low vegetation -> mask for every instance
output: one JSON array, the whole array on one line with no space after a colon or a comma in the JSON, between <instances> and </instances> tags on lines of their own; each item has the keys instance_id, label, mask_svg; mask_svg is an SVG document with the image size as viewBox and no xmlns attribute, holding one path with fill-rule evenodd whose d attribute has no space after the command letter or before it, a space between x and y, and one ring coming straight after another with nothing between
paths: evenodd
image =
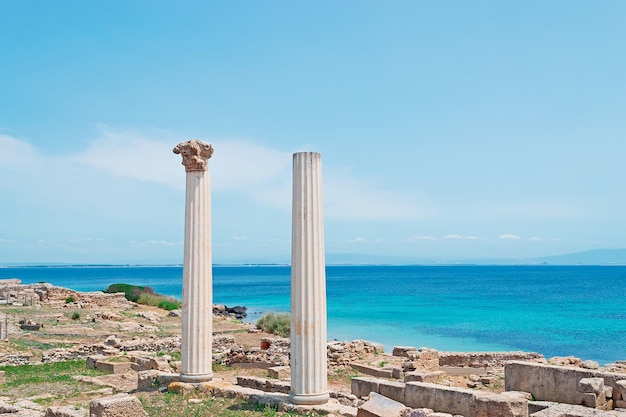
<instances>
[{"instance_id":1,"label":"low vegetation","mask_svg":"<svg viewBox=\"0 0 626 417\"><path fill-rule=\"evenodd\" d=\"M283 412L272 406L255 404L241 399L212 397L210 398L197 397L200 401L188 401L194 397L170 393L161 394L149 393L137 393L145 410L150 417L172 416L197 417L283 417L297 416L292 412ZM306 413L297 415L303 417L310 417L319 416L322 414L313 411Z\"/></svg>"},{"instance_id":2,"label":"low vegetation","mask_svg":"<svg viewBox=\"0 0 626 417\"><path fill-rule=\"evenodd\" d=\"M155 293L151 287L147 286L137 286L129 284L112 284L103 292L110 293L114 293L123 292L127 300L140 304L158 307L169 311L179 309L181 305L180 301L175 298Z\"/></svg>"},{"instance_id":3,"label":"low vegetation","mask_svg":"<svg viewBox=\"0 0 626 417\"><path fill-rule=\"evenodd\" d=\"M290 318L289 314L285 313L275 313L270 311L266 313L257 320L256 326L266 332L278 335L284 337L290 337Z\"/></svg>"},{"instance_id":4,"label":"low vegetation","mask_svg":"<svg viewBox=\"0 0 626 417\"><path fill-rule=\"evenodd\" d=\"M0 369L5 372L6 382L0 389L0 395L12 398L23 398L37 395L48 394L44 399L51 401L55 399L68 399L82 396L85 391L97 389L95 385L79 381L72 377L78 375L97 376L103 373L92 369L86 369L86 360L73 360L64 362L41 364L33 364L18 366L5 366Z\"/></svg>"}]
</instances>

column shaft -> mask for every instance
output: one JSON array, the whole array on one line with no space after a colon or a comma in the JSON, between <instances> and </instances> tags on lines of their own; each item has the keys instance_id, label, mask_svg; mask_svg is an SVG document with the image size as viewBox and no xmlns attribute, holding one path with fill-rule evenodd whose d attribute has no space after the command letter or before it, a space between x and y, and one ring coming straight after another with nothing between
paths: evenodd
<instances>
[{"instance_id":1,"label":"column shaft","mask_svg":"<svg viewBox=\"0 0 626 417\"><path fill-rule=\"evenodd\" d=\"M183 278L181 366L180 381L194 383L209 381L213 378L212 365L212 264L210 175L208 171L208 160L214 151L211 145L197 140L193 140L177 145L174 149L174 153L181 154L186 170L186 191L184 245Z\"/></svg>"},{"instance_id":2,"label":"column shaft","mask_svg":"<svg viewBox=\"0 0 626 417\"><path fill-rule=\"evenodd\" d=\"M203 171L187 171L186 190L185 236L183 276L183 312L181 382L198 382L211 380L213 375L212 370L212 270L210 206L210 173Z\"/></svg>"},{"instance_id":3,"label":"column shaft","mask_svg":"<svg viewBox=\"0 0 626 417\"><path fill-rule=\"evenodd\" d=\"M291 401L296 404L321 404L327 402L329 398L327 390L327 344L326 321L326 283L324 249L321 160L320 153L305 152L294 154L293 165L292 257L291 298Z\"/></svg>"}]
</instances>

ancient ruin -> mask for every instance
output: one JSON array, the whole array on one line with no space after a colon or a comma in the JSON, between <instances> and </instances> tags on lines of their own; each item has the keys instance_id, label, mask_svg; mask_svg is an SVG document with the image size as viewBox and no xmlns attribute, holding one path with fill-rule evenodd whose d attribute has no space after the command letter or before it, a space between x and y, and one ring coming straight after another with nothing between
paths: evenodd
<instances>
[{"instance_id":1,"label":"ancient ruin","mask_svg":"<svg viewBox=\"0 0 626 417\"><path fill-rule=\"evenodd\" d=\"M209 381L213 378L212 365L212 256L211 223L210 176L208 169L208 160L213 154L212 145L196 140L191 140L175 146L173 152L182 156L186 172L186 188L183 281L183 304L182 351L181 380L185 382L200 382Z\"/></svg>"},{"instance_id":2,"label":"ancient ruin","mask_svg":"<svg viewBox=\"0 0 626 417\"><path fill-rule=\"evenodd\" d=\"M322 404L328 401L329 397L327 390L326 335L326 294L322 194L321 154L312 152L301 152L293 155L293 186L291 308L291 401L296 404Z\"/></svg>"}]
</instances>

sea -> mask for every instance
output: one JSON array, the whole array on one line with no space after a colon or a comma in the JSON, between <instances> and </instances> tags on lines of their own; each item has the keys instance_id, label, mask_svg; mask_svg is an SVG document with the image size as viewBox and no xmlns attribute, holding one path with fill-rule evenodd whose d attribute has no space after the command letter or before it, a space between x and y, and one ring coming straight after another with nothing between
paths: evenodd
<instances>
[{"instance_id":1,"label":"sea","mask_svg":"<svg viewBox=\"0 0 626 417\"><path fill-rule=\"evenodd\" d=\"M618 360L626 360L626 266L549 266L545 265L505 266L454 265L450 266L326 266L328 331L329 340L365 339L383 344L387 352L397 345L434 348L443 351L526 351L543 353L546 357L571 355L604 364ZM36 267L0 267L0 278L19 278L24 283L46 282L80 291L100 291L115 283L125 283L152 287L156 292L178 298L182 297L182 266L40 266ZM248 321L254 322L266 311L288 312L290 307L290 266L213 266L213 303L231 306L242 305L248 308Z\"/></svg>"}]
</instances>

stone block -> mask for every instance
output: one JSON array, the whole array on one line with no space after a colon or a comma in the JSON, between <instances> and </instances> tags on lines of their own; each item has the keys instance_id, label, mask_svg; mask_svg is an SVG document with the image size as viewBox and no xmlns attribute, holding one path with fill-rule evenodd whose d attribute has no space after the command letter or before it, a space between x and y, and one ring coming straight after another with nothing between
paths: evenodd
<instances>
[{"instance_id":1,"label":"stone block","mask_svg":"<svg viewBox=\"0 0 626 417\"><path fill-rule=\"evenodd\" d=\"M409 382L405 384L405 399L404 404L413 408L422 408L435 409L435 392L439 385L426 383Z\"/></svg>"},{"instance_id":2,"label":"stone block","mask_svg":"<svg viewBox=\"0 0 626 417\"><path fill-rule=\"evenodd\" d=\"M402 379L404 373L401 367L394 366L387 368L390 369L392 372L392 378L397 379Z\"/></svg>"},{"instance_id":3,"label":"stone block","mask_svg":"<svg viewBox=\"0 0 626 417\"><path fill-rule=\"evenodd\" d=\"M138 380L138 391L153 391L162 388L168 387L170 383L179 381L179 374L167 373L160 372L155 370L144 370L138 372L137 376Z\"/></svg>"},{"instance_id":4,"label":"stone block","mask_svg":"<svg viewBox=\"0 0 626 417\"><path fill-rule=\"evenodd\" d=\"M541 411L531 414L532 417L615 417L625 415L621 412L611 411L604 411L596 409L592 409L578 405L564 404L558 403Z\"/></svg>"},{"instance_id":5,"label":"stone block","mask_svg":"<svg viewBox=\"0 0 626 417\"><path fill-rule=\"evenodd\" d=\"M470 410L471 405L478 392L466 389L449 387L435 384L418 382L407 382L405 389L405 404L410 407L415 408L428 408L437 412L441 412L472 417Z\"/></svg>"},{"instance_id":6,"label":"stone block","mask_svg":"<svg viewBox=\"0 0 626 417\"><path fill-rule=\"evenodd\" d=\"M592 393L597 395L604 391L604 378L584 378L579 380L577 388L577 391L583 393Z\"/></svg>"},{"instance_id":7,"label":"stone block","mask_svg":"<svg viewBox=\"0 0 626 417\"><path fill-rule=\"evenodd\" d=\"M404 403L405 399L405 384L401 382L387 381L380 381L379 386L378 393L383 396L399 402Z\"/></svg>"},{"instance_id":8,"label":"stone block","mask_svg":"<svg viewBox=\"0 0 626 417\"><path fill-rule=\"evenodd\" d=\"M131 362L112 362L108 361L98 360L96 363L96 369L102 372L117 374L123 373L131 369Z\"/></svg>"},{"instance_id":9,"label":"stone block","mask_svg":"<svg viewBox=\"0 0 626 417\"><path fill-rule=\"evenodd\" d=\"M625 400L626 402L626 379L624 380L620 380L616 381L615 385L615 389L613 393L613 399L616 400Z\"/></svg>"},{"instance_id":10,"label":"stone block","mask_svg":"<svg viewBox=\"0 0 626 417\"><path fill-rule=\"evenodd\" d=\"M244 387L251 388L263 391L267 391L268 381L263 378L251 376L237 376L237 385Z\"/></svg>"},{"instance_id":11,"label":"stone block","mask_svg":"<svg viewBox=\"0 0 626 417\"><path fill-rule=\"evenodd\" d=\"M379 393L379 380L371 378L363 377L358 377L356 378L352 378L351 383L351 393L357 397L357 398L368 397L371 392Z\"/></svg>"},{"instance_id":12,"label":"stone block","mask_svg":"<svg viewBox=\"0 0 626 417\"><path fill-rule=\"evenodd\" d=\"M480 377L480 383L484 385L490 385L495 381L495 377L493 376L484 376Z\"/></svg>"},{"instance_id":13,"label":"stone block","mask_svg":"<svg viewBox=\"0 0 626 417\"><path fill-rule=\"evenodd\" d=\"M176 393L185 396L193 392L203 392L206 388L206 383L190 383L175 381L170 383L167 387L167 392ZM244 387L240 389L245 389Z\"/></svg>"},{"instance_id":14,"label":"stone block","mask_svg":"<svg viewBox=\"0 0 626 417\"><path fill-rule=\"evenodd\" d=\"M581 368L588 369L596 370L600 367L598 363L594 361L590 360L585 360L587 361L583 361L580 365Z\"/></svg>"},{"instance_id":15,"label":"stone block","mask_svg":"<svg viewBox=\"0 0 626 417\"><path fill-rule=\"evenodd\" d=\"M528 411L529 415L532 415L546 409L554 406L559 403L545 401L529 401L528 404Z\"/></svg>"},{"instance_id":16,"label":"stone block","mask_svg":"<svg viewBox=\"0 0 626 417\"><path fill-rule=\"evenodd\" d=\"M443 386L440 386L435 392L435 406L434 410L437 411L446 412L452 414L459 414L465 416L471 416L471 405L475 396L475 392L467 389L455 388Z\"/></svg>"},{"instance_id":17,"label":"stone block","mask_svg":"<svg viewBox=\"0 0 626 417\"><path fill-rule=\"evenodd\" d=\"M78 409L74 406L50 406L46 411L44 417L88 417L88 410L83 408L78 408Z\"/></svg>"},{"instance_id":18,"label":"stone block","mask_svg":"<svg viewBox=\"0 0 626 417\"><path fill-rule=\"evenodd\" d=\"M431 372L427 371L416 371L412 372L406 373L404 378L404 382L422 382L435 383L440 381L446 374L444 371L435 371Z\"/></svg>"},{"instance_id":19,"label":"stone block","mask_svg":"<svg viewBox=\"0 0 626 417\"><path fill-rule=\"evenodd\" d=\"M505 395L481 394L476 394L470 404L470 414L467 416L478 417L528 417L528 400L513 395L509 396Z\"/></svg>"},{"instance_id":20,"label":"stone block","mask_svg":"<svg viewBox=\"0 0 626 417\"><path fill-rule=\"evenodd\" d=\"M92 356L88 356L86 360L86 367L89 369L96 369L96 365L97 361L105 360L106 356L104 355L94 355Z\"/></svg>"},{"instance_id":21,"label":"stone block","mask_svg":"<svg viewBox=\"0 0 626 417\"><path fill-rule=\"evenodd\" d=\"M151 358L149 364L150 368L148 369L153 369L158 370L164 372L170 372L171 368L167 359L163 358Z\"/></svg>"},{"instance_id":22,"label":"stone block","mask_svg":"<svg viewBox=\"0 0 626 417\"><path fill-rule=\"evenodd\" d=\"M416 364L412 361L404 361L401 365L402 369L406 372L408 372L416 370Z\"/></svg>"},{"instance_id":23,"label":"stone block","mask_svg":"<svg viewBox=\"0 0 626 417\"><path fill-rule=\"evenodd\" d=\"M151 367L151 359L149 358L142 357L136 356L138 357L132 357L131 360L132 365L131 368L137 371L154 369L156 369Z\"/></svg>"},{"instance_id":24,"label":"stone block","mask_svg":"<svg viewBox=\"0 0 626 417\"><path fill-rule=\"evenodd\" d=\"M356 416L359 417L400 417L404 416L406 408L403 404L394 400L373 392L370 395L368 400L362 406L358 408Z\"/></svg>"},{"instance_id":25,"label":"stone block","mask_svg":"<svg viewBox=\"0 0 626 417\"><path fill-rule=\"evenodd\" d=\"M281 379L286 379L290 378L290 367L288 366L274 366L276 367L272 367L268 368L268 374L270 378Z\"/></svg>"},{"instance_id":26,"label":"stone block","mask_svg":"<svg viewBox=\"0 0 626 417\"><path fill-rule=\"evenodd\" d=\"M584 379L603 379L605 387L613 387L612 400L623 399L621 389L621 380L626 380L624 374L584 369L580 368L547 365L525 362L510 362L505 365L505 389L523 391L532 393L536 400L551 401L568 404L577 404L579 399L576 394L579 390L578 382ZM606 392L597 397L600 402L606 401ZM609 408L610 404L606 402L602 407Z\"/></svg>"},{"instance_id":27,"label":"stone block","mask_svg":"<svg viewBox=\"0 0 626 417\"><path fill-rule=\"evenodd\" d=\"M626 400L616 400L618 401L614 401L615 408L622 408L626 409Z\"/></svg>"},{"instance_id":28,"label":"stone block","mask_svg":"<svg viewBox=\"0 0 626 417\"><path fill-rule=\"evenodd\" d=\"M594 393L576 392L576 404L583 405L583 406L595 408L598 404L597 397Z\"/></svg>"},{"instance_id":29,"label":"stone block","mask_svg":"<svg viewBox=\"0 0 626 417\"><path fill-rule=\"evenodd\" d=\"M434 360L439 361L439 351L432 349L421 348L416 352L411 351L407 352L409 359L414 360L423 360L427 361L430 360Z\"/></svg>"},{"instance_id":30,"label":"stone block","mask_svg":"<svg viewBox=\"0 0 626 417\"><path fill-rule=\"evenodd\" d=\"M90 417L148 417L148 414L144 410L140 402L136 397L126 394L119 394L114 396L99 399L91 401L89 412Z\"/></svg>"},{"instance_id":31,"label":"stone block","mask_svg":"<svg viewBox=\"0 0 626 417\"><path fill-rule=\"evenodd\" d=\"M271 392L277 392L285 394L289 394L290 392L290 382L282 381L275 381L267 380L266 385L266 391Z\"/></svg>"},{"instance_id":32,"label":"stone block","mask_svg":"<svg viewBox=\"0 0 626 417\"><path fill-rule=\"evenodd\" d=\"M359 372L372 376L379 378L392 378L393 374L392 370L382 368L378 368L366 365L351 363L351 367Z\"/></svg>"},{"instance_id":33,"label":"stone block","mask_svg":"<svg viewBox=\"0 0 626 417\"><path fill-rule=\"evenodd\" d=\"M416 347L408 346L395 346L393 349L392 354L393 356L404 357L409 357L409 352L417 352L417 348Z\"/></svg>"}]
</instances>

